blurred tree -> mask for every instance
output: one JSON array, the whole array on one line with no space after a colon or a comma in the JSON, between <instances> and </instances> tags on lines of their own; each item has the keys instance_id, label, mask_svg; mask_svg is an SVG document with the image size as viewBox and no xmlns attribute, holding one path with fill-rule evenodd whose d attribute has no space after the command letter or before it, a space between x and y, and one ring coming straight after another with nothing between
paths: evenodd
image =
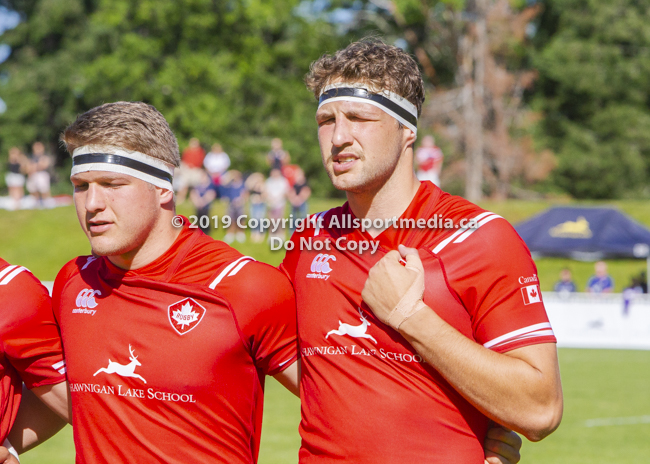
<instances>
[{"instance_id":1,"label":"blurred tree","mask_svg":"<svg viewBox=\"0 0 650 464\"><path fill-rule=\"evenodd\" d=\"M369 0L355 3L350 7L356 10L356 28L365 31L379 30L382 35L413 52L420 65L429 87L420 125L421 131L433 131L442 134L457 152L464 153L464 157L451 165L447 162L445 172L464 176L465 196L472 201L479 201L485 188L494 197L504 198L521 192L512 188L514 183L529 184L546 177L554 165L554 156L548 151L536 152L530 136L533 116L523 103L524 92L533 82L536 73L529 67L527 31L530 23L540 10L539 5L507 0ZM340 7L347 3L334 3Z\"/></svg>"},{"instance_id":2,"label":"blurred tree","mask_svg":"<svg viewBox=\"0 0 650 464\"><path fill-rule=\"evenodd\" d=\"M7 103L7 111L0 116L0 147L4 152L9 145L25 146L36 139L42 139L55 149L59 133L80 113L104 102L123 100L140 100L153 104L166 116L182 147L190 137L198 137L206 147L218 140L228 152L236 167L246 170L266 170L264 157L272 137L281 137L294 162L302 165L318 193L330 192L331 187L321 167L314 117L315 102L301 81L311 62L326 50L335 50L347 38L336 30L336 25L313 16L297 14L298 0L257 0L237 1L193 0L0 0L5 6L20 13L23 20L15 29L5 33L1 39L12 47L12 55L0 67L0 97ZM66 156L59 150L60 161Z\"/></svg>"},{"instance_id":3,"label":"blurred tree","mask_svg":"<svg viewBox=\"0 0 650 464\"><path fill-rule=\"evenodd\" d=\"M559 164L552 181L577 198L613 198L636 195L650 196L650 21L650 3L646 1L626 0L546 0L535 39L538 50L534 60L539 76L534 95L534 106L544 113L541 141L557 153Z\"/></svg>"}]
</instances>

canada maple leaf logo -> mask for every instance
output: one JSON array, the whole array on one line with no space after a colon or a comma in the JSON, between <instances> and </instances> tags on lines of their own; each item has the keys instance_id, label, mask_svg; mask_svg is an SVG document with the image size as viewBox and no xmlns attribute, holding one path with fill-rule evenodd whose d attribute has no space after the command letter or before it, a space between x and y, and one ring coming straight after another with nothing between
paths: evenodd
<instances>
[{"instance_id":1,"label":"canada maple leaf logo","mask_svg":"<svg viewBox=\"0 0 650 464\"><path fill-rule=\"evenodd\" d=\"M181 335L183 335L196 327L201 321L206 311L204 307L191 298L186 298L173 304L168 307L168 315L169 321L174 330Z\"/></svg>"},{"instance_id":2,"label":"canada maple leaf logo","mask_svg":"<svg viewBox=\"0 0 650 464\"><path fill-rule=\"evenodd\" d=\"M192 309L192 305L188 302L182 306L180 310L173 311L172 317L183 329L185 325L189 325L194 322L198 320L199 314Z\"/></svg>"},{"instance_id":3,"label":"canada maple leaf logo","mask_svg":"<svg viewBox=\"0 0 650 464\"><path fill-rule=\"evenodd\" d=\"M530 292L530 296L533 298L537 297L537 292L534 290L533 290Z\"/></svg>"}]
</instances>

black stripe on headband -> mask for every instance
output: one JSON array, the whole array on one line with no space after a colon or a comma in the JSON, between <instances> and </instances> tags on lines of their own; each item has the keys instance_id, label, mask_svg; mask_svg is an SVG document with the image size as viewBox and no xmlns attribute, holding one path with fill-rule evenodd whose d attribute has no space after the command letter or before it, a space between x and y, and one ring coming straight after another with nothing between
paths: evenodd
<instances>
[{"instance_id":1,"label":"black stripe on headband","mask_svg":"<svg viewBox=\"0 0 650 464\"><path fill-rule=\"evenodd\" d=\"M96 153L84 154L73 157L73 167L85 164L96 163L114 164L131 168L165 181L172 182L172 175L167 172L144 163L130 158L112 154Z\"/></svg>"},{"instance_id":2,"label":"black stripe on headband","mask_svg":"<svg viewBox=\"0 0 650 464\"><path fill-rule=\"evenodd\" d=\"M319 105L331 98L345 96L361 98L374 101L380 104L401 117L413 125L417 127L417 117L386 97L380 94L371 94L366 89L358 88L349 88L334 88L327 91L322 94L319 99Z\"/></svg>"}]
</instances>

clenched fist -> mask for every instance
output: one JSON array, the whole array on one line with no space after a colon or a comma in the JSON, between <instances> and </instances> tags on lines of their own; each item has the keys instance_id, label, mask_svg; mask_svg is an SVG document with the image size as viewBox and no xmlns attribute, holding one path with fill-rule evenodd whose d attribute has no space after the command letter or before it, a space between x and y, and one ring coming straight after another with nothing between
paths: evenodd
<instances>
[{"instance_id":1,"label":"clenched fist","mask_svg":"<svg viewBox=\"0 0 650 464\"><path fill-rule=\"evenodd\" d=\"M426 307L422 300L424 289L424 269L417 250L399 244L398 251L390 251L370 269L368 278L361 293L362 298L378 319L397 330L403 322L418 311ZM402 258L406 264L402 265Z\"/></svg>"}]
</instances>

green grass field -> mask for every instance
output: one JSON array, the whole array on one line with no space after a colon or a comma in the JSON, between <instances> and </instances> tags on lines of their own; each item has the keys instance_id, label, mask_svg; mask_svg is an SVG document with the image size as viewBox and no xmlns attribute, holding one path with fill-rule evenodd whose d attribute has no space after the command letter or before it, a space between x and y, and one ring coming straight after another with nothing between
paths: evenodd
<instances>
[{"instance_id":1,"label":"green grass field","mask_svg":"<svg viewBox=\"0 0 650 464\"><path fill-rule=\"evenodd\" d=\"M559 352L565 398L565 412L562 424L554 434L540 443L524 443L522 463L581 464L645 462L650 452L650 394L650 352L640 351L571 350L563 349ZM89 247L79 228L73 207L52 210L0 212L0 256L11 262L27 266L42 280L53 280L58 269L68 260L89 252ZM271 378L267 385L264 424L260 457L260 464L297 463L299 402ZM28 464L54 464L75 462L71 430L69 426L47 443L24 455L22 462ZM593 264L560 259L539 259L537 263L543 290L550 290L561 268L567 265L573 270L576 281L582 286L592 272ZM540 212L551 205L547 202L510 201L503 203L486 203L481 205L513 222L517 222ZM619 291L628 283L630 276L645 268L645 261L620 260L608 262ZM280 252L271 252L266 244L255 245L247 243L236 246L244 253L277 266L284 255ZM650 227L650 207L649 203L628 201L614 204L639 221ZM311 204L311 211L319 211L337 205L337 200L314 200ZM603 426L587 427L589 419L628 418ZM223 214L223 206L217 205L211 213ZM187 215L193 212L187 207L181 207L179 212ZM223 237L223 231L217 230L213 235L217 238Z\"/></svg>"}]
</instances>

